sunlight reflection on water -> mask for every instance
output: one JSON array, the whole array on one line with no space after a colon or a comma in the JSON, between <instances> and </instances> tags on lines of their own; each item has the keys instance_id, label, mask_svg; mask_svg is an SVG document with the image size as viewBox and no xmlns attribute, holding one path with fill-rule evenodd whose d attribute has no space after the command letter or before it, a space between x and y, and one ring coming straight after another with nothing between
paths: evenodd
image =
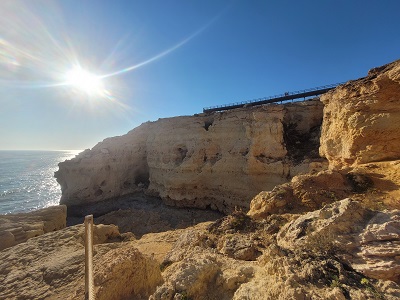
<instances>
[{"instance_id":1,"label":"sunlight reflection on water","mask_svg":"<svg viewBox=\"0 0 400 300\"><path fill-rule=\"evenodd\" d=\"M58 204L61 196L61 189L53 175L58 169L58 163L74 157L79 151L66 150L64 151L0 151L0 214L23 212L34 210Z\"/></svg>"}]
</instances>

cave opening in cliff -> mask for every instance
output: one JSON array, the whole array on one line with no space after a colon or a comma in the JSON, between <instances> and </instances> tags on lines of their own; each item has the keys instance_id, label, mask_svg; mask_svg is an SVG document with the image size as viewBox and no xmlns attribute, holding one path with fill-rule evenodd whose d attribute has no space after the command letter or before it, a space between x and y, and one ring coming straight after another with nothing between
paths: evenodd
<instances>
[{"instance_id":1,"label":"cave opening in cliff","mask_svg":"<svg viewBox=\"0 0 400 300\"><path fill-rule=\"evenodd\" d=\"M148 187L150 182L149 177L149 173L147 172L141 172L136 175L134 181L135 185L140 186L138 185L143 185L144 187Z\"/></svg>"},{"instance_id":2,"label":"cave opening in cliff","mask_svg":"<svg viewBox=\"0 0 400 300\"><path fill-rule=\"evenodd\" d=\"M307 158L319 158L320 134L321 124L311 127L308 131L304 132L298 130L296 123L291 122L287 123L283 123L284 133L283 137L287 152L287 155L294 164L298 164L302 161Z\"/></svg>"},{"instance_id":3,"label":"cave opening in cliff","mask_svg":"<svg viewBox=\"0 0 400 300\"><path fill-rule=\"evenodd\" d=\"M206 131L208 131L210 126L214 125L213 124L213 121L215 120L207 120L206 122L205 120L204 127Z\"/></svg>"}]
</instances>

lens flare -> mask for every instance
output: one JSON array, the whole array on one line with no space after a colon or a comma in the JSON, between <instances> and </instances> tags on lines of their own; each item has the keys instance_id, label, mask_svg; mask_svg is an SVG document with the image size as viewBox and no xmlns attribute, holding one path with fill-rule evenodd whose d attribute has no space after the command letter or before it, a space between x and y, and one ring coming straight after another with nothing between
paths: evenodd
<instances>
[{"instance_id":1,"label":"lens flare","mask_svg":"<svg viewBox=\"0 0 400 300\"><path fill-rule=\"evenodd\" d=\"M78 35L67 31L57 2L46 1L46 5L35 5L28 1L12 0L0 0L0 10L3 16L0 20L0 93L2 88L29 89L54 89L56 95L69 100L75 104L99 108L105 111L109 112L108 108L121 108L123 112L133 109L124 102L132 91L132 85L124 83L122 77L128 73L161 59L182 47L204 32L222 16L222 12L210 20L197 30L172 46L145 59L134 64L130 63L119 63L123 57L118 56L117 48L121 48L122 40L116 44L114 48L103 61L97 55L96 49L87 43L88 39L80 40ZM5 101L3 97L0 102Z\"/></svg>"}]
</instances>

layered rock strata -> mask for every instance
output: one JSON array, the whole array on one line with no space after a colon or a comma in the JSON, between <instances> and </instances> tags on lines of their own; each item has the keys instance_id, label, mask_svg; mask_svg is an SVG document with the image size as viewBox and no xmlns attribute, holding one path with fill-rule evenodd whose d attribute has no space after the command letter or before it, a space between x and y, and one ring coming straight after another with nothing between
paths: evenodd
<instances>
[{"instance_id":1,"label":"layered rock strata","mask_svg":"<svg viewBox=\"0 0 400 300\"><path fill-rule=\"evenodd\" d=\"M329 160L331 168L344 168L364 163L388 160L400 159L400 133L399 129L400 117L400 61L396 61L387 65L370 70L367 77L349 82L321 96L321 101L325 104L321 140L320 154Z\"/></svg>"},{"instance_id":2,"label":"layered rock strata","mask_svg":"<svg viewBox=\"0 0 400 300\"><path fill-rule=\"evenodd\" d=\"M271 191L264 191L260 193L252 200L249 215L260 218L276 213L294 212L301 213L321 208L325 204L334 202L347 197L357 198L367 206L376 209L384 207L399 209L400 163L400 133L398 124L400 120L400 61L396 61L387 65L370 70L367 77L348 82L321 96L321 100L324 104L322 128L320 142L320 155L326 157L329 163L329 169L316 174L311 174L296 176L288 184L277 186Z\"/></svg>"},{"instance_id":3,"label":"layered rock strata","mask_svg":"<svg viewBox=\"0 0 400 300\"><path fill-rule=\"evenodd\" d=\"M26 241L31 238L50 232L58 230L66 227L67 207L63 204L58 206L54 206L26 213L3 215L0 216L0 250L13 246Z\"/></svg>"},{"instance_id":4,"label":"layered rock strata","mask_svg":"<svg viewBox=\"0 0 400 300\"><path fill-rule=\"evenodd\" d=\"M326 165L318 155L320 125L322 121L322 104L317 100L284 105L271 105L254 108L241 109L208 115L169 118L143 124L126 135L107 139L69 161L60 163L59 170L55 175L62 188L61 203L71 206L91 203L122 196L148 188L146 192L159 196L167 203L172 205L216 209L226 213L236 207L248 207L250 199L262 190L270 190L276 185L286 182L293 176L300 173L323 169Z\"/></svg>"}]
</instances>

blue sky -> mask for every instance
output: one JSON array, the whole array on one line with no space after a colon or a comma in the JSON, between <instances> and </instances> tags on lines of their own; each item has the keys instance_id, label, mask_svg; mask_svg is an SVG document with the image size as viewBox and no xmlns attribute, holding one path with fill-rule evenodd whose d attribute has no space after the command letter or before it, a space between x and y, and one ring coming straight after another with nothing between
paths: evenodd
<instances>
[{"instance_id":1,"label":"blue sky","mask_svg":"<svg viewBox=\"0 0 400 300\"><path fill-rule=\"evenodd\" d=\"M337 0L333 1L233 1L229 0L111 1L90 0L48 1L29 1L1 0L0 5L1 17L0 24L0 149L85 149L110 136L122 135L143 122L181 115L190 115L201 112L203 107L245 100L350 80L365 76L368 70L400 58L399 17L400 1ZM88 93L85 76L66 76L77 66L95 78L101 90Z\"/></svg>"}]
</instances>

